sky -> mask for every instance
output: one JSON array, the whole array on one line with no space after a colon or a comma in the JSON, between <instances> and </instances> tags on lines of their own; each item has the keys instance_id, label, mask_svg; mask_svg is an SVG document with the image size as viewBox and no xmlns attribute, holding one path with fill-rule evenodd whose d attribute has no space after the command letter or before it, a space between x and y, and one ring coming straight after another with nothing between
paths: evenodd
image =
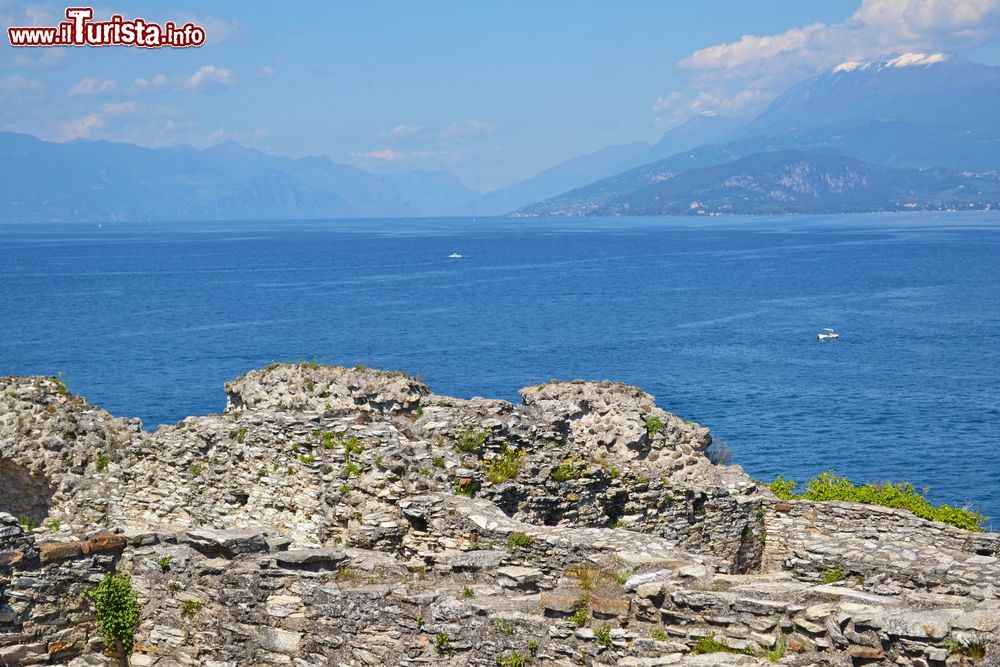
<instances>
[{"instance_id":1,"label":"sky","mask_svg":"<svg viewBox=\"0 0 1000 667\"><path fill-rule=\"evenodd\" d=\"M94 5L98 19L114 14L160 22L194 22L206 29L206 45L190 49L86 48L14 49L3 35L0 51L0 130L29 133L52 141L103 139L157 147L186 144L202 148L228 140L290 158L319 154L375 172L399 170L449 170L472 189L490 190L517 182L561 161L614 144L657 140L665 130L701 112L749 116L792 84L844 62L912 51L954 53L985 64L1000 65L1000 0L622 0L340 1L282 3L218 0L211 3L135 2ZM0 0L1 27L57 25L67 5Z\"/></svg>"}]
</instances>

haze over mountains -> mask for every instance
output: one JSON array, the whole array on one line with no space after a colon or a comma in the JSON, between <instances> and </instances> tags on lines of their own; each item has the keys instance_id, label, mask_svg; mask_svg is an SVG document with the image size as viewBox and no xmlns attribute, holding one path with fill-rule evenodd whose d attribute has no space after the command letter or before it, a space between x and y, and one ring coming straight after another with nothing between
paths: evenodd
<instances>
[{"instance_id":1,"label":"haze over mountains","mask_svg":"<svg viewBox=\"0 0 1000 667\"><path fill-rule=\"evenodd\" d=\"M12 133L0 133L0 157L7 166L0 187L0 221L73 221L264 219L462 215L642 215L671 214L835 212L932 208L992 208L1000 203L1000 69L941 54L906 54L869 62L849 62L790 88L754 118L737 119L706 113L666 132L657 144L635 143L608 147L546 169L530 179L486 194L471 191L449 172L406 172L378 175L322 157L288 159L229 143L202 150L185 147L150 149L122 143L82 141L60 144Z\"/></svg>"}]
</instances>

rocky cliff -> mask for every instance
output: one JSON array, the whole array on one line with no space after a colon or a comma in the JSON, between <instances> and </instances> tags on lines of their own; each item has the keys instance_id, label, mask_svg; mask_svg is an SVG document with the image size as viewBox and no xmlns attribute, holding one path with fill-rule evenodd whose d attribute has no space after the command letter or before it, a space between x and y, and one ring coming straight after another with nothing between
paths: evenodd
<instances>
[{"instance_id":1,"label":"rocky cliff","mask_svg":"<svg viewBox=\"0 0 1000 667\"><path fill-rule=\"evenodd\" d=\"M521 389L521 403L436 396L420 381L399 373L302 365L275 365L228 383L225 413L192 418L149 434L136 421L113 417L47 378L0 378L0 635L2 664L139 665L523 665L527 664L714 665L731 664L844 665L995 665L1000 647L1000 535L968 533L896 510L843 503L781 502L737 467L714 466L704 454L712 439L706 429L663 411L640 389L613 383L557 382ZM141 606L134 646L127 656L103 645L89 591L111 571L129 572Z\"/></svg>"}]
</instances>

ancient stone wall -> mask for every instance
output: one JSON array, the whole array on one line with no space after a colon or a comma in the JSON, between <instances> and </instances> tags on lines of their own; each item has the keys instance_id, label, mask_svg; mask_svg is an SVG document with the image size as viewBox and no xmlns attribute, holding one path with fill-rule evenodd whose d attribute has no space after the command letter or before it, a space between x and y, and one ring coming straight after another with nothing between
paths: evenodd
<instances>
[{"instance_id":1,"label":"ancient stone wall","mask_svg":"<svg viewBox=\"0 0 1000 667\"><path fill-rule=\"evenodd\" d=\"M112 570L130 572L142 606L132 665L174 666L401 664L715 665L734 664L947 666L995 664L1000 622L998 536L968 533L895 510L840 503L781 502L736 466L714 466L703 454L711 439L706 429L663 411L641 390L616 383L554 382L522 390L522 405L487 399L464 400L435 395L423 383L402 374L301 364L273 366L228 383L229 405L223 415L196 416L147 434L133 421L115 418L45 378L0 378L0 624L0 664L115 665L119 659L103 647L87 592Z\"/></svg>"}]
</instances>

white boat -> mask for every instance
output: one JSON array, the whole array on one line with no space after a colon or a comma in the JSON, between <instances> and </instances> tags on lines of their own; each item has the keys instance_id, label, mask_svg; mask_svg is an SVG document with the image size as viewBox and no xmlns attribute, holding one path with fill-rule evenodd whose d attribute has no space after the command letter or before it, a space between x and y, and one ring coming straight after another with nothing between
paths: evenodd
<instances>
[{"instance_id":1,"label":"white boat","mask_svg":"<svg viewBox=\"0 0 1000 667\"><path fill-rule=\"evenodd\" d=\"M450 257L448 258L455 259L463 258L464 257L460 253L454 252L448 256Z\"/></svg>"},{"instance_id":2,"label":"white boat","mask_svg":"<svg viewBox=\"0 0 1000 667\"><path fill-rule=\"evenodd\" d=\"M824 328L821 332L817 334L817 340L830 340L839 338L839 334L835 330L831 328Z\"/></svg>"}]
</instances>

